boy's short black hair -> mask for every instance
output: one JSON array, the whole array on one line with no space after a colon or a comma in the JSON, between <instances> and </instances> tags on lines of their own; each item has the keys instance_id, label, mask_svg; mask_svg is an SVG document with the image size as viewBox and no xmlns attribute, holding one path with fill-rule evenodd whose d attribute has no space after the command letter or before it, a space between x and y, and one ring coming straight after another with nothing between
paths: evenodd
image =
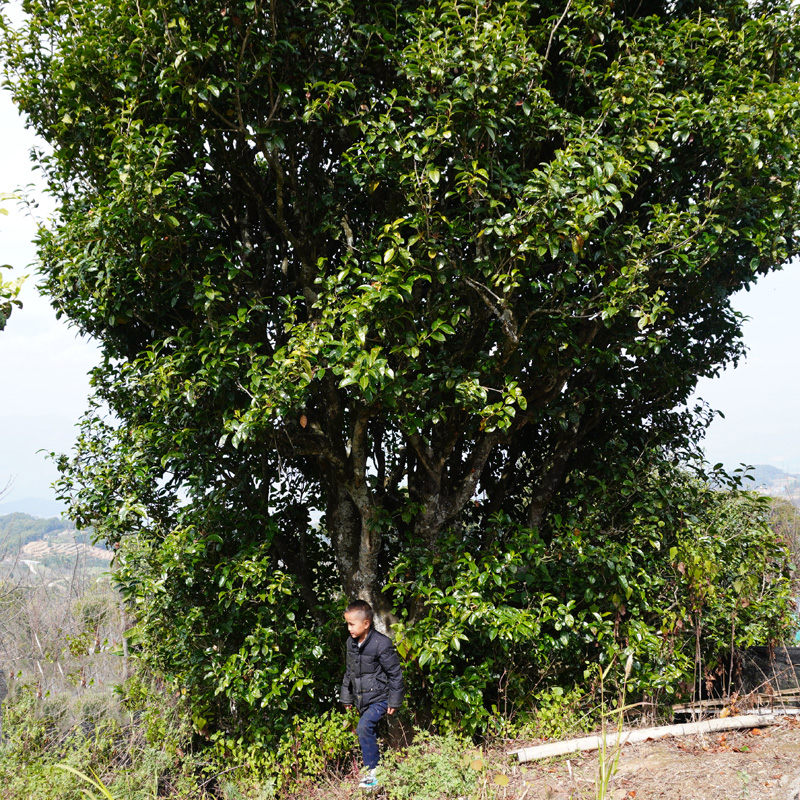
<instances>
[{"instance_id":1,"label":"boy's short black hair","mask_svg":"<svg viewBox=\"0 0 800 800\"><path fill-rule=\"evenodd\" d=\"M371 604L364 600L359 599L350 603L344 613L356 612L360 613L363 618L368 620L372 625L374 614Z\"/></svg>"}]
</instances>

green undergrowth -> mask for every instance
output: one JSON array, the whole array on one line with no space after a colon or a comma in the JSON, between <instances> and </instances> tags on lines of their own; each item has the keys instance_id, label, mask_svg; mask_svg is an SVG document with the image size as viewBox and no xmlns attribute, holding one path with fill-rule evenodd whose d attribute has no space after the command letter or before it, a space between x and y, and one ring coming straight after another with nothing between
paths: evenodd
<instances>
[{"instance_id":1,"label":"green undergrowth","mask_svg":"<svg viewBox=\"0 0 800 800\"><path fill-rule=\"evenodd\" d=\"M355 714L330 711L317 716L293 717L278 741L260 748L244 737L199 732L187 699L158 680L135 676L118 688L73 695L41 696L36 683L27 683L14 676L4 708L4 742L0 752L0 797L4 800L44 800L56 797L68 800L158 800L352 800L363 796L358 787L360 757L355 731ZM596 686L548 686L533 694L530 702L512 714L498 715L493 732L481 738L453 730L436 734L413 725L406 709L393 734L403 731L404 746L392 746L385 728L380 778L386 800L506 800L514 795L516 775L508 750L537 741L563 739L597 730L606 731L637 723L626 712L642 715L638 704L626 705L625 692L633 661L629 656L624 669L618 661L601 672ZM604 787L615 772L617 750L602 758Z\"/></svg>"},{"instance_id":2,"label":"green undergrowth","mask_svg":"<svg viewBox=\"0 0 800 800\"><path fill-rule=\"evenodd\" d=\"M4 800L43 800L54 797L70 800L91 796L82 792L81 782L66 767L85 773L94 773L109 788L113 797L128 800L149 800L158 796L186 800L203 797L202 778L206 764L200 754L193 750L191 729L180 703L170 697L156 684L133 679L123 689L52 695L42 694L37 685L16 677L10 684L10 693L4 704L3 727L4 739L0 754L0 783Z\"/></svg>"},{"instance_id":3,"label":"green undergrowth","mask_svg":"<svg viewBox=\"0 0 800 800\"><path fill-rule=\"evenodd\" d=\"M186 699L157 680L134 677L118 687L73 694L42 692L39 684L16 674L9 682L10 692L3 705L3 744L0 748L0 796L5 800L38 800L109 797L115 800L152 800L159 797L174 800L261 800L302 795L318 781L338 781L355 771L357 744L354 715L332 712L303 718L295 716L278 741L263 747L231 732L200 733Z\"/></svg>"},{"instance_id":4,"label":"green undergrowth","mask_svg":"<svg viewBox=\"0 0 800 800\"><path fill-rule=\"evenodd\" d=\"M237 747L235 738L199 735L185 699L156 680L135 677L115 689L73 695L41 696L37 684L14 677L10 682L10 693L4 705L4 743L0 751L0 777L3 800L106 798L110 800L296 800L330 800L357 797L359 757L354 715L331 712L315 717L295 718L276 747L261 749L243 742ZM389 800L447 800L453 798L484 800L503 796L509 765L507 758L490 757L486 742L452 733L438 735L413 729L407 720L407 746L394 748L384 741L381 779ZM574 733L594 718L587 710L588 699L577 689L550 688L542 692L528 711L502 723L501 753L509 739L554 738Z\"/></svg>"},{"instance_id":5,"label":"green undergrowth","mask_svg":"<svg viewBox=\"0 0 800 800\"><path fill-rule=\"evenodd\" d=\"M504 761L499 763L488 758L484 749L474 746L471 741L452 735L436 736L421 732L411 746L402 750L390 752L385 759L381 779L388 797L394 800L439 800L443 798L490 798L502 795L502 789L508 785L507 765Z\"/></svg>"}]
</instances>

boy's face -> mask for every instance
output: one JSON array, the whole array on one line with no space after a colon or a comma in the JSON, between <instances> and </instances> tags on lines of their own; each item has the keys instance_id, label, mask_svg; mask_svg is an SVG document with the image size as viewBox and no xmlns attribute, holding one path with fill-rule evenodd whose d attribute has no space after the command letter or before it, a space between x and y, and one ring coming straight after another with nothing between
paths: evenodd
<instances>
[{"instance_id":1,"label":"boy's face","mask_svg":"<svg viewBox=\"0 0 800 800\"><path fill-rule=\"evenodd\" d=\"M370 622L359 611L351 611L344 614L344 618L350 635L359 642L362 642L368 633L370 626Z\"/></svg>"}]
</instances>

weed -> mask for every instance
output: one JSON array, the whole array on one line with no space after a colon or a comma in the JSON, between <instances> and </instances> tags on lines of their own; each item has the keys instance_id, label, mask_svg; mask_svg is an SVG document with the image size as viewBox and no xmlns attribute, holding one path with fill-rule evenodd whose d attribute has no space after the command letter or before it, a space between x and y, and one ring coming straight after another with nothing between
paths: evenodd
<instances>
[{"instance_id":1,"label":"weed","mask_svg":"<svg viewBox=\"0 0 800 800\"><path fill-rule=\"evenodd\" d=\"M535 710L521 730L525 738L562 739L574 734L580 726L581 718L580 710L585 697L583 692L577 687L566 690L559 686L554 686L539 693L535 699Z\"/></svg>"},{"instance_id":2,"label":"weed","mask_svg":"<svg viewBox=\"0 0 800 800\"><path fill-rule=\"evenodd\" d=\"M625 705L626 688L633 662L633 657L631 653L626 662L624 676L617 708L610 712L605 712L604 680L607 675L611 665L604 671L600 670L600 683L602 715L601 742L598 757L598 776L595 786L595 792L596 800L604 800L608 797L611 782L618 768L619 761L624 743L623 732L624 714L627 709ZM608 721L611 716L616 717L616 734L613 740L613 744L609 746L608 737Z\"/></svg>"},{"instance_id":3,"label":"weed","mask_svg":"<svg viewBox=\"0 0 800 800\"><path fill-rule=\"evenodd\" d=\"M95 772L91 771L91 777L68 765L64 764L60 764L55 767L66 771L75 775L95 789L100 793L99 795L85 787L81 789L82 794L89 800L99 800L99 798L105 798L108 800L115 800L109 789L105 786Z\"/></svg>"},{"instance_id":4,"label":"weed","mask_svg":"<svg viewBox=\"0 0 800 800\"><path fill-rule=\"evenodd\" d=\"M420 732L412 745L403 750L387 754L381 764L381 781L390 800L449 800L453 798L476 800L488 800L509 784L509 777L502 772L491 769L484 753L469 742L453 735L437 736Z\"/></svg>"},{"instance_id":5,"label":"weed","mask_svg":"<svg viewBox=\"0 0 800 800\"><path fill-rule=\"evenodd\" d=\"M749 785L751 780L750 775L746 772L740 769L737 773L737 777L740 781L742 785L741 797L744 799L750 797Z\"/></svg>"},{"instance_id":6,"label":"weed","mask_svg":"<svg viewBox=\"0 0 800 800\"><path fill-rule=\"evenodd\" d=\"M394 800L437 800L469 796L474 793L478 785L479 772L475 762L482 757L460 739L452 735L437 738L425 733L418 735L414 743L405 750L387 754L382 763L382 781L389 796Z\"/></svg>"},{"instance_id":7,"label":"weed","mask_svg":"<svg viewBox=\"0 0 800 800\"><path fill-rule=\"evenodd\" d=\"M166 722L157 743L148 742L148 714L141 709L124 708L118 695L108 692L102 696L93 690L77 696L58 695L54 697L37 698L35 686L18 683L6 709L5 745L0 752L0 783L4 800L42 800L53 797L75 800L79 797L94 800L122 797L126 800L147 800L160 795L179 800L200 800L208 795L197 786L202 764L192 751L180 711L175 702L162 692L154 690L147 697L148 708L162 715ZM85 783L76 789L76 776Z\"/></svg>"}]
</instances>

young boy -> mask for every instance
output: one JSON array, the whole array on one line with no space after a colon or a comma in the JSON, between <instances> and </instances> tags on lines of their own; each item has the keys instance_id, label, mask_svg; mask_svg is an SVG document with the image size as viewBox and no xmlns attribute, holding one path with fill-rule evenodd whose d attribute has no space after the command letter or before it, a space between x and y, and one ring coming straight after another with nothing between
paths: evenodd
<instances>
[{"instance_id":1,"label":"young boy","mask_svg":"<svg viewBox=\"0 0 800 800\"><path fill-rule=\"evenodd\" d=\"M402 704L404 689L402 672L397 654L390 639L373 628L373 610L365 600L356 600L347 607L344 616L350 637L346 644L346 670L340 692L340 701L348 708L354 705L360 715L357 731L367 775L359 783L359 788L371 790L377 788L376 768L380 759L377 738L378 722L387 714L392 715Z\"/></svg>"}]
</instances>

